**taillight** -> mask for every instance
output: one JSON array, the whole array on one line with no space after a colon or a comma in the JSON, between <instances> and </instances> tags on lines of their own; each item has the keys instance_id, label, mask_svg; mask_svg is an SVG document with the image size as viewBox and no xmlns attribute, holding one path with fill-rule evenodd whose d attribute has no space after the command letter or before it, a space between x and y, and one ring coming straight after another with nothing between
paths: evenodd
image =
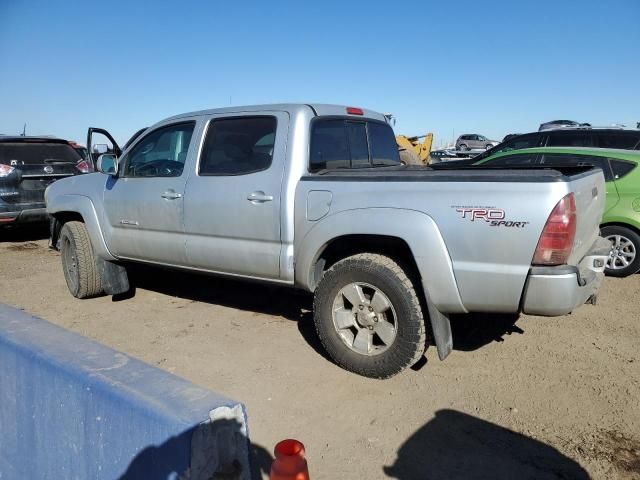
<instances>
[{"instance_id":1,"label":"taillight","mask_svg":"<svg viewBox=\"0 0 640 480\"><path fill-rule=\"evenodd\" d=\"M566 263L572 251L577 222L575 200L572 192L561 199L557 204L551 213L545 225L538 243L533 259L532 264L537 265L560 265Z\"/></svg>"},{"instance_id":2,"label":"taillight","mask_svg":"<svg viewBox=\"0 0 640 480\"><path fill-rule=\"evenodd\" d=\"M362 109L361 108L353 107L347 107L346 110L347 114L354 115L363 115L364 113Z\"/></svg>"},{"instance_id":3,"label":"taillight","mask_svg":"<svg viewBox=\"0 0 640 480\"><path fill-rule=\"evenodd\" d=\"M2 164L0 164L0 177L6 177L12 173L15 169L14 167L8 165Z\"/></svg>"},{"instance_id":4,"label":"taillight","mask_svg":"<svg viewBox=\"0 0 640 480\"><path fill-rule=\"evenodd\" d=\"M82 160L76 164L76 168L82 173L89 173L93 172L93 169L90 163L84 160Z\"/></svg>"}]
</instances>

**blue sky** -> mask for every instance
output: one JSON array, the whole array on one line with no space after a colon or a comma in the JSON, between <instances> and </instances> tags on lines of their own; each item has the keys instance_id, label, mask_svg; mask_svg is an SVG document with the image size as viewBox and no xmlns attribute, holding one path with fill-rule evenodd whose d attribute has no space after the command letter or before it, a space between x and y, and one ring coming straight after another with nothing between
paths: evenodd
<instances>
[{"instance_id":1,"label":"blue sky","mask_svg":"<svg viewBox=\"0 0 640 480\"><path fill-rule=\"evenodd\" d=\"M454 133L480 133L499 139L508 133L536 130L540 122L564 117L604 126L616 121L635 126L640 119L640 0L434 1L398 2L352 1L293 2L281 1L143 1L0 0L0 133L17 134L27 122L27 134L52 134L84 142L88 125L106 128L122 143L137 129L177 113L221 106L279 102L314 102L348 104L392 113L397 117L396 132L412 135L434 131L437 144L449 141Z\"/></svg>"}]
</instances>

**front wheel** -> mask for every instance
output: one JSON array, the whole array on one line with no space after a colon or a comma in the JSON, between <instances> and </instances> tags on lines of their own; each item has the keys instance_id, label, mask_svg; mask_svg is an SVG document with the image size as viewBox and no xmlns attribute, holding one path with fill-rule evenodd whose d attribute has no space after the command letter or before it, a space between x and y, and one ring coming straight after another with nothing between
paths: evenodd
<instances>
[{"instance_id":1,"label":"front wheel","mask_svg":"<svg viewBox=\"0 0 640 480\"><path fill-rule=\"evenodd\" d=\"M612 242L612 247L605 270L606 275L618 277L625 277L640 271L640 235L635 231L625 227L616 225L601 227L601 236Z\"/></svg>"},{"instance_id":2,"label":"front wheel","mask_svg":"<svg viewBox=\"0 0 640 480\"><path fill-rule=\"evenodd\" d=\"M417 362L424 352L426 343L426 332L421 306L413 284L403 269L389 257L376 254L358 254L339 261L326 272L316 290L314 301L314 321L317 333L325 349L334 362L348 370L370 378L388 378Z\"/></svg>"},{"instance_id":3,"label":"front wheel","mask_svg":"<svg viewBox=\"0 0 640 480\"><path fill-rule=\"evenodd\" d=\"M102 279L99 272L88 232L84 223L76 221L71 221L64 224L60 233L60 249L63 269L65 278L69 291L74 297L82 299L96 296L103 293Z\"/></svg>"}]
</instances>

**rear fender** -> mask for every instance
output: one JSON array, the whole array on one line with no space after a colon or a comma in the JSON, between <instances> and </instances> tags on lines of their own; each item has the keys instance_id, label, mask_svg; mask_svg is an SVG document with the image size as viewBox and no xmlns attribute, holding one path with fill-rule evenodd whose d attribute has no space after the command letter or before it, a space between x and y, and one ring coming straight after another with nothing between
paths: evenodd
<instances>
[{"instance_id":1,"label":"rear fender","mask_svg":"<svg viewBox=\"0 0 640 480\"><path fill-rule=\"evenodd\" d=\"M314 292L320 278L316 268L316 263L332 240L348 235L377 235L400 238L406 242L412 253L420 274L423 288L428 294L434 307L444 313L466 313L460 297L449 254L437 225L430 216L414 210L385 208L372 208L341 211L314 223L302 239L296 240L294 250L296 254L295 277L297 286Z\"/></svg>"},{"instance_id":2,"label":"rear fender","mask_svg":"<svg viewBox=\"0 0 640 480\"><path fill-rule=\"evenodd\" d=\"M459 294L449 254L438 228L433 219L424 213L411 210L384 208L374 208L343 211L316 222L300 242L295 244L295 251L300 253L296 259L296 284L313 292L321 277L318 260L331 241L347 235L375 235L400 238L406 242L411 251L419 271L425 300L429 315L431 329L440 360L444 360L452 350L452 336L448 313L466 313Z\"/></svg>"}]
</instances>

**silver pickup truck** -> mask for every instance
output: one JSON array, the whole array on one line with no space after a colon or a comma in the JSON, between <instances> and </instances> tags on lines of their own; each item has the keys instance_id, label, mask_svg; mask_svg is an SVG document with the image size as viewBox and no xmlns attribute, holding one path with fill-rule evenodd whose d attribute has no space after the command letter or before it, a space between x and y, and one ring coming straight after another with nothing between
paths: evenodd
<instances>
[{"instance_id":1,"label":"silver pickup truck","mask_svg":"<svg viewBox=\"0 0 640 480\"><path fill-rule=\"evenodd\" d=\"M112 153L97 157L97 173L65 179L52 184L46 192L47 209L52 217L51 246L60 250L65 278L72 295L82 298L128 291L127 263L139 262L285 285L314 292L314 324L325 349L338 365L365 376L383 378L391 376L420 360L428 343L434 343L442 360L453 348L448 314L472 312L522 312L540 315L564 315L596 297L610 247L598 234L605 198L604 176L600 170L587 167L508 169L501 168L442 170L401 165L392 129L382 114L358 108L330 105L283 104L206 110L170 117L149 128L121 153L112 138ZM89 129L88 146L92 152L92 135L101 129Z\"/></svg>"}]
</instances>

